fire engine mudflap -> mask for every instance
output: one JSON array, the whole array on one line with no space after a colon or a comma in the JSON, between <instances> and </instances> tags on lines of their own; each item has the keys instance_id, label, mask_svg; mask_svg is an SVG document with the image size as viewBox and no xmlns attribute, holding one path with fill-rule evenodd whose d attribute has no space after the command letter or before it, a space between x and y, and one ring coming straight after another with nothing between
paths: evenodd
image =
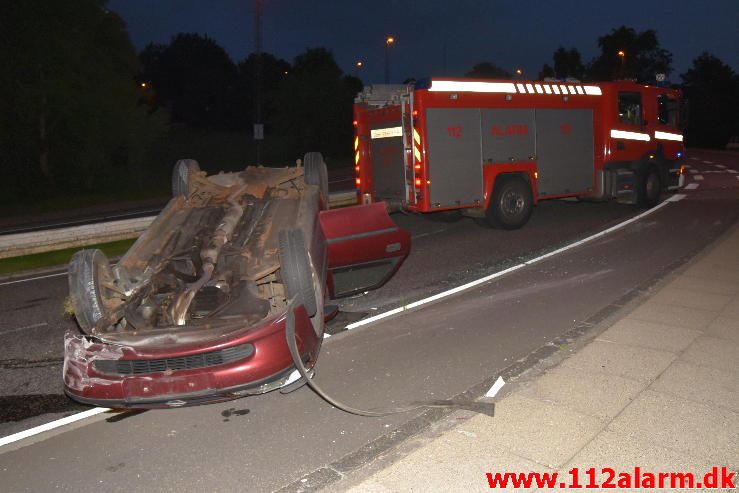
<instances>
[{"instance_id":1,"label":"fire engine mudflap","mask_svg":"<svg viewBox=\"0 0 739 493\"><path fill-rule=\"evenodd\" d=\"M523 226L539 200L574 197L583 200L603 201L612 200L648 208L658 203L663 192L676 190L682 185L684 148L680 131L680 91L628 81L585 83L577 81L495 81L431 78L404 86L368 86L356 97L354 109L356 180L362 202L386 201L410 212L443 214L447 217L470 216L484 218L488 225L511 229Z\"/></svg>"}]
</instances>

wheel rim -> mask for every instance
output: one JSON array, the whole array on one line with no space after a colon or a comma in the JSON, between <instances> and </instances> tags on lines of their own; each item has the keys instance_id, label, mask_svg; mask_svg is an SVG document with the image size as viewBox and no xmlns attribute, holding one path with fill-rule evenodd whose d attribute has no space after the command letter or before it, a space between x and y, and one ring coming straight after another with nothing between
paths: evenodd
<instances>
[{"instance_id":1,"label":"wheel rim","mask_svg":"<svg viewBox=\"0 0 739 493\"><path fill-rule=\"evenodd\" d=\"M508 216L513 216L521 214L525 207L525 197L520 193L513 190L507 190L501 195L500 208L503 213Z\"/></svg>"}]
</instances>

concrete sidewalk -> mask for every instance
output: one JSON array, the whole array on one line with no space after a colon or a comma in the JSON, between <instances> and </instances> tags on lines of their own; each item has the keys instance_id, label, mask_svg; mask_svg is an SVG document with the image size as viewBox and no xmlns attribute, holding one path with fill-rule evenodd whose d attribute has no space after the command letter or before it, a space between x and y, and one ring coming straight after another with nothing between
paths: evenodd
<instances>
[{"instance_id":1,"label":"concrete sidewalk","mask_svg":"<svg viewBox=\"0 0 739 493\"><path fill-rule=\"evenodd\" d=\"M698 480L715 466L739 470L739 225L735 225L722 239L654 288L646 299L589 342L563 349L546 364L526 373L503 388L508 391L496 401L496 418L462 412L453 413L426 432L329 487L332 491L371 492L440 491L490 491L486 472L559 472L558 482L572 482L568 471L579 466L580 484L587 485L586 468L614 468L617 482L620 471L633 473L636 466L648 472L693 472ZM606 479L603 474L596 474L597 483ZM518 487L510 491L535 491Z\"/></svg>"}]
</instances>

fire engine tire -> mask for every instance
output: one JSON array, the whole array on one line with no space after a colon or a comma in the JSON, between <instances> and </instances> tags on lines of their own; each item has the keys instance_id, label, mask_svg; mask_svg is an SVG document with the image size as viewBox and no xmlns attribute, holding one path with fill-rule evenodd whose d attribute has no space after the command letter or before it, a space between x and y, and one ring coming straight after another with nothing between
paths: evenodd
<instances>
[{"instance_id":1,"label":"fire engine tire","mask_svg":"<svg viewBox=\"0 0 739 493\"><path fill-rule=\"evenodd\" d=\"M68 280L71 305L78 323L83 332L89 334L97 321L108 311L106 304L110 299L104 284L113 281L114 277L108 259L100 249L84 249L75 253L70 260L68 274Z\"/></svg>"},{"instance_id":2,"label":"fire engine tire","mask_svg":"<svg viewBox=\"0 0 739 493\"><path fill-rule=\"evenodd\" d=\"M284 287L286 296L289 300L299 295L309 317L313 317L317 312L317 301L312 280L312 274L310 261L306 247L303 232L299 229L280 230L279 237L279 254L281 265L281 277Z\"/></svg>"},{"instance_id":3,"label":"fire engine tire","mask_svg":"<svg viewBox=\"0 0 739 493\"><path fill-rule=\"evenodd\" d=\"M309 152L304 155L303 163L304 165L304 179L306 184L318 186L323 203L322 208L328 208L328 178L327 167L322 155L320 152Z\"/></svg>"},{"instance_id":4,"label":"fire engine tire","mask_svg":"<svg viewBox=\"0 0 739 493\"><path fill-rule=\"evenodd\" d=\"M200 169L198 162L192 159L182 159L177 161L173 170L172 179L172 197L185 196L189 195L189 184L192 177L201 170Z\"/></svg>"},{"instance_id":5,"label":"fire engine tire","mask_svg":"<svg viewBox=\"0 0 739 493\"><path fill-rule=\"evenodd\" d=\"M658 171L655 167L650 167L640 174L638 185L637 202L637 206L645 208L652 208L660 202L662 191L662 186L660 177Z\"/></svg>"},{"instance_id":6,"label":"fire engine tire","mask_svg":"<svg viewBox=\"0 0 739 493\"><path fill-rule=\"evenodd\" d=\"M533 209L533 199L530 185L523 178L516 176L505 176L497 179L494 188L490 203L486 213L487 223L491 226L509 230L521 228L528 221Z\"/></svg>"}]
</instances>

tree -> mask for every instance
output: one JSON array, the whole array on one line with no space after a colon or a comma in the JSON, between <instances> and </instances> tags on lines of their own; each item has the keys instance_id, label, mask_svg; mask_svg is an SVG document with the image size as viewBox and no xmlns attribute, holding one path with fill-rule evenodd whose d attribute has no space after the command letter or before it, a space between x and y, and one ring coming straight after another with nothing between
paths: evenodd
<instances>
[{"instance_id":1,"label":"tree","mask_svg":"<svg viewBox=\"0 0 739 493\"><path fill-rule=\"evenodd\" d=\"M149 44L139 57L143 68L142 77L150 82L156 95L156 106L165 106L170 108L173 120L196 127L217 128L230 128L237 124L237 120L242 117L232 103L237 87L237 69L224 49L209 37L190 33L178 33L167 46Z\"/></svg>"},{"instance_id":2,"label":"tree","mask_svg":"<svg viewBox=\"0 0 739 493\"><path fill-rule=\"evenodd\" d=\"M686 144L692 146L723 147L732 135L739 135L739 78L732 68L710 53L705 52L693 60L692 68L681 75L684 85L684 91L688 109L687 115Z\"/></svg>"},{"instance_id":3,"label":"tree","mask_svg":"<svg viewBox=\"0 0 739 493\"><path fill-rule=\"evenodd\" d=\"M129 39L123 22L118 16L106 9L103 0L80 0L73 2L59 2L51 0L29 0L22 2L3 2L1 57L3 61L0 89L3 95L0 105L1 127L6 130L0 138L0 159L5 169L2 200L30 200L62 189L70 193L98 190L128 179L144 170L143 160L148 144L157 134L158 122L146 117L145 110L136 106L140 95L135 79L138 68L135 51Z\"/></svg>"},{"instance_id":4,"label":"tree","mask_svg":"<svg viewBox=\"0 0 739 493\"><path fill-rule=\"evenodd\" d=\"M554 68L547 64L544 65L540 74L541 79L548 77L554 77L558 79L562 79L573 78L582 80L585 73L585 68L582 62L580 53L575 47L568 50L561 46L553 53L553 60Z\"/></svg>"},{"instance_id":5,"label":"tree","mask_svg":"<svg viewBox=\"0 0 739 493\"><path fill-rule=\"evenodd\" d=\"M671 72L672 56L670 52L660 47L656 31L649 29L642 32L637 32L632 28L622 26L613 30L608 34L598 38L598 44L601 50L601 54L591 62L587 70L587 79L592 80L636 79L642 81L654 81L656 73L663 73L667 75Z\"/></svg>"},{"instance_id":6,"label":"tree","mask_svg":"<svg viewBox=\"0 0 739 493\"><path fill-rule=\"evenodd\" d=\"M252 54L238 64L238 78L237 91L233 103L239 107L242 117L241 127L250 129L252 124L259 119L265 124L265 132L269 133L274 129L276 114L276 98L279 92L280 83L289 75L292 68L288 62L268 53ZM256 97L261 98L261 114L258 119L256 113ZM258 79L261 73L261 87L258 87Z\"/></svg>"},{"instance_id":7,"label":"tree","mask_svg":"<svg viewBox=\"0 0 739 493\"><path fill-rule=\"evenodd\" d=\"M510 73L490 62L482 61L484 62L477 63L470 71L465 74L468 77L487 79L513 79Z\"/></svg>"},{"instance_id":8,"label":"tree","mask_svg":"<svg viewBox=\"0 0 739 493\"><path fill-rule=\"evenodd\" d=\"M325 48L320 47L309 49L295 58L288 75L281 84L276 100L277 106L277 125L284 148L297 158L307 151L320 151L333 158L351 158L353 129L351 124L353 99L361 87L361 81L355 77L344 76L330 51Z\"/></svg>"}]
</instances>

